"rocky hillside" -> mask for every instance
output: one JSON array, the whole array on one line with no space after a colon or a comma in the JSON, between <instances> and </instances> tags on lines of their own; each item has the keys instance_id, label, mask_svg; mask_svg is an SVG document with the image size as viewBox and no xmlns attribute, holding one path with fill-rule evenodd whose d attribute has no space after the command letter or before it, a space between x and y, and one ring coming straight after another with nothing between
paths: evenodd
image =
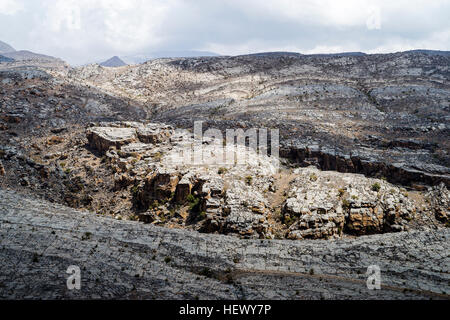
<instances>
[{"instance_id":1,"label":"rocky hillside","mask_svg":"<svg viewBox=\"0 0 450 320\"><path fill-rule=\"evenodd\" d=\"M131 66L120 70L107 70L92 66L71 70L67 76L74 81L82 81L112 94L140 101L147 107L153 119L191 128L193 119L202 120L215 127L262 127L279 128L283 137L284 155L305 166L311 160L322 169L362 173L405 185L415 186L444 183L448 186L450 161L448 153L449 87L449 55L415 52L391 54L356 56L294 56L290 54L155 60L136 66Z\"/></svg>"},{"instance_id":2,"label":"rocky hillside","mask_svg":"<svg viewBox=\"0 0 450 320\"><path fill-rule=\"evenodd\" d=\"M0 41L0 70L21 67L28 67L32 66L36 68L53 69L62 69L62 70L69 67L63 60L47 55L36 53L26 50L21 50L17 51L9 45L5 43Z\"/></svg>"},{"instance_id":3,"label":"rocky hillside","mask_svg":"<svg viewBox=\"0 0 450 320\"><path fill-rule=\"evenodd\" d=\"M138 54L130 55L119 57L128 64L141 64L153 59L165 58L188 57L202 57L215 56L219 56L219 54L213 52L205 51L185 50L179 51L160 51Z\"/></svg>"},{"instance_id":4,"label":"rocky hillside","mask_svg":"<svg viewBox=\"0 0 450 320\"><path fill-rule=\"evenodd\" d=\"M355 55L305 56L286 53L232 57L217 57L155 60L144 64L111 69L96 65L74 68L13 67L6 64L0 75L2 83L2 150L6 175L2 185L26 190L50 200L115 216L182 228L260 238L329 238L415 229L424 226L445 226L448 222L449 150L448 146L449 88L448 56L410 52L386 55ZM272 169L269 161L255 153L251 164L246 167L211 166L203 171L168 165L167 157L175 150L184 148L183 139L191 135L193 120L203 120L205 129L212 126L218 129L264 127L280 129L280 166ZM153 134L154 138L142 138L141 130ZM113 142L123 138L122 131L127 131L125 140L119 144Z\"/></svg>"},{"instance_id":5,"label":"rocky hillside","mask_svg":"<svg viewBox=\"0 0 450 320\"><path fill-rule=\"evenodd\" d=\"M448 257L450 234L447 228L438 233L429 231L370 236L336 241L316 240L293 241L265 240L242 240L232 237L203 234L140 224L130 221L118 221L19 195L15 192L0 190L0 236L2 247L0 251L0 298L7 299L235 299L448 299ZM367 267L374 264L381 268L382 290L367 290ZM80 266L81 272L81 290L69 291L66 286L68 265Z\"/></svg>"},{"instance_id":6,"label":"rocky hillside","mask_svg":"<svg viewBox=\"0 0 450 320\"><path fill-rule=\"evenodd\" d=\"M18 61L33 61L52 62L57 61L62 62L62 60L54 57L42 54L40 54L25 50L19 50L21 51L16 51L5 53L2 55Z\"/></svg>"},{"instance_id":7,"label":"rocky hillside","mask_svg":"<svg viewBox=\"0 0 450 320\"><path fill-rule=\"evenodd\" d=\"M342 54L336 55L304 55L288 53L270 53L231 57L160 59L137 65L112 68L95 65L73 68L60 61L36 59L0 63L0 182L2 223L12 227L3 236L7 238L2 254L7 262L24 255L34 261L53 259L66 262L74 260L57 249L47 256L39 246L35 251L22 249L24 240L37 235L35 243L47 247L46 232L59 235L71 221L83 224L76 238L61 243L78 244L85 249L96 246L106 250L90 262L89 268L115 269L125 285L113 285L109 277L101 291L88 291L92 296L129 297L152 297L151 291L139 290L134 280L137 274L162 297L174 298L174 289L187 288L184 297L268 298L321 297L320 291L335 297L368 297L368 293L355 290L354 276L363 271L356 260L370 263L375 258L382 262L389 278L383 297L419 297L448 295L441 285L448 272L447 243L450 209L449 103L449 56L439 52L406 52L381 55ZM259 152L245 139L236 145L225 140L225 129L247 130L253 128L279 129L279 157ZM157 262L156 268L147 258L147 270L123 272L121 262L102 259L106 255L117 255L118 246L101 247L100 242L90 242L90 236L109 242L125 241L132 260L151 251ZM197 166L183 160L191 159L189 151L195 143L202 146L204 161L210 161L223 151L234 156L246 152L246 163L209 163ZM193 122L203 120L203 129L219 129L217 135L193 142ZM0 292L5 298L14 296L8 274L0 283ZM210 251L188 246L191 240L196 243L206 241L215 254L210 260L201 260ZM163 253L148 244L162 238L169 239ZM164 286L156 284L174 274L180 282ZM16 227L21 216L30 221L25 229ZM128 232L140 235L129 242L120 237ZM194 273L204 280L184 286ZM57 298L71 296L60 288L53 291ZM253 260L252 251L265 254L266 260ZM19 296L30 290L41 294L41 281L35 287L25 289ZM242 248L242 255L229 254L229 248ZM331 269L342 271L342 278L330 275ZM281 278L283 289L270 289ZM337 294L336 283L345 289L341 296ZM268 283L259 290L253 283ZM409 280L402 279L401 265ZM197 262L187 267L186 258Z\"/></svg>"},{"instance_id":8,"label":"rocky hillside","mask_svg":"<svg viewBox=\"0 0 450 320\"><path fill-rule=\"evenodd\" d=\"M4 42L0 41L0 54L13 52L16 50L13 47L8 44Z\"/></svg>"}]
</instances>

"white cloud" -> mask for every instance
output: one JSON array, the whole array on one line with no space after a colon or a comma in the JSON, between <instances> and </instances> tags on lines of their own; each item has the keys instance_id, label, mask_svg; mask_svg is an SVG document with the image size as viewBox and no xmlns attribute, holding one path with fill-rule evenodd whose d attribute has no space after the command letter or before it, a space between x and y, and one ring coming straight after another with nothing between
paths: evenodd
<instances>
[{"instance_id":1,"label":"white cloud","mask_svg":"<svg viewBox=\"0 0 450 320\"><path fill-rule=\"evenodd\" d=\"M44 27L48 28L48 31L55 33L60 32L66 30L70 31L77 30L81 30L81 1L71 0L60 1L44 2L47 10L46 18L43 22Z\"/></svg>"},{"instance_id":2,"label":"white cloud","mask_svg":"<svg viewBox=\"0 0 450 320\"><path fill-rule=\"evenodd\" d=\"M414 40L410 39L406 39L398 37L393 37L388 39L381 45L373 48L366 51L368 53L387 53L404 51L418 49L429 49L449 51L450 35L450 28L444 30L435 32L431 34L429 38Z\"/></svg>"},{"instance_id":3,"label":"white cloud","mask_svg":"<svg viewBox=\"0 0 450 320\"><path fill-rule=\"evenodd\" d=\"M0 14L9 15L13 15L17 13L19 11L23 9L23 7L22 3L16 0L0 0Z\"/></svg>"},{"instance_id":4,"label":"white cloud","mask_svg":"<svg viewBox=\"0 0 450 320\"><path fill-rule=\"evenodd\" d=\"M42 17L38 17L39 21L30 33L31 45L47 44L49 51L71 51L72 57L68 59L73 62L73 56L78 56L91 54L91 57L106 57L110 54L120 54L131 53L149 46L157 46L161 40L158 30L166 19L168 6L166 1L158 0L130 0L126 1L112 0L44 0ZM84 59L76 57L79 63Z\"/></svg>"},{"instance_id":5,"label":"white cloud","mask_svg":"<svg viewBox=\"0 0 450 320\"><path fill-rule=\"evenodd\" d=\"M287 0L267 1L251 0L246 2L246 9L250 12L255 10L262 13L264 12L277 17L291 21L303 22L315 25L325 25L339 27L345 27L361 25L365 25L366 21L369 16L367 9L374 1L360 0L343 0L339 1L331 0L305 0L301 1L295 0Z\"/></svg>"},{"instance_id":6,"label":"white cloud","mask_svg":"<svg viewBox=\"0 0 450 320\"><path fill-rule=\"evenodd\" d=\"M372 6L368 8L368 11L369 15L366 21L366 25L369 30L380 29L381 29L381 11L379 7L375 6Z\"/></svg>"},{"instance_id":7,"label":"white cloud","mask_svg":"<svg viewBox=\"0 0 450 320\"><path fill-rule=\"evenodd\" d=\"M226 54L242 54L259 51L293 51L305 53L317 53L345 51L363 51L368 52L416 48L450 50L448 13L450 9L449 0L293 0L146 0L0 0L0 39L18 47L61 57L71 62L81 63L117 55L127 55L162 50L206 50Z\"/></svg>"}]
</instances>

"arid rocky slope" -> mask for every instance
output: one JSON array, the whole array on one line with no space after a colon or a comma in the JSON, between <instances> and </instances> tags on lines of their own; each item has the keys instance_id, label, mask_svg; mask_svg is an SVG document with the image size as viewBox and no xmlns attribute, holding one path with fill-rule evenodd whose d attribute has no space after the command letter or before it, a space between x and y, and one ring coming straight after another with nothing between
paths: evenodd
<instances>
[{"instance_id":1,"label":"arid rocky slope","mask_svg":"<svg viewBox=\"0 0 450 320\"><path fill-rule=\"evenodd\" d=\"M22 192L27 191L76 208L84 208L102 215L112 215L117 219L137 220L169 227L190 229L210 233L233 234L246 238L275 239L333 238L428 228L442 228L448 225L449 192L444 183L423 190L408 190L382 179L368 178L361 174L319 170L315 166L299 167L287 160L278 161L258 153L241 145L226 145L224 149L222 140L210 138L202 140L202 157L207 160L220 151L236 159L243 154L249 157L242 163L236 162L195 166L184 161L192 148L191 132L159 123L125 122L93 122L85 129L66 129L49 137L34 138L31 154L24 154L14 147L2 148L4 184Z\"/></svg>"},{"instance_id":2,"label":"arid rocky slope","mask_svg":"<svg viewBox=\"0 0 450 320\"><path fill-rule=\"evenodd\" d=\"M105 214L180 227L189 227L206 232L233 233L253 237L324 238L406 230L424 225L443 226L448 223L449 149L449 118L448 56L408 52L385 55L349 56L305 56L289 54L152 60L144 64L110 69L95 65L77 68L45 64L23 67L4 62L1 73L2 89L2 155L6 174L2 185L40 195L47 199ZM281 167L272 170L262 157L254 156L256 162L244 168L212 166L203 171L167 166L167 156L173 148L183 148L178 140L189 135L195 120L202 120L205 128L267 128L280 130ZM87 126L97 126L97 130L135 131L119 145L92 141L92 134L86 131ZM138 138L139 127L165 134L161 141ZM169 178L166 192L155 192L155 184L163 184ZM105 122L118 120L141 122L109 124ZM180 180L186 191L180 195ZM117 151L107 152L111 145ZM201 217L191 216L195 210Z\"/></svg>"},{"instance_id":3,"label":"arid rocky slope","mask_svg":"<svg viewBox=\"0 0 450 320\"><path fill-rule=\"evenodd\" d=\"M215 127L264 127L279 128L282 134L283 154L300 163L315 161L322 169L362 173L380 177L384 176L393 182L410 185L449 183L448 127L449 113L449 56L414 52L360 56L329 56L263 55L154 60L141 65L107 70L94 65L69 71L68 77L74 81L82 81L112 94L140 101L149 109L151 118L187 127L191 126L194 119L206 121L208 125Z\"/></svg>"},{"instance_id":4,"label":"arid rocky slope","mask_svg":"<svg viewBox=\"0 0 450 320\"><path fill-rule=\"evenodd\" d=\"M126 227L177 235L177 239L193 237L216 243L231 241L230 246L244 247L258 242L287 248L304 245L317 252L319 244L327 243L325 250L335 251L334 244L359 247L374 241L373 249L385 241L399 250L414 250L411 241L417 239L417 250L429 250L430 241L445 254L431 259L443 274L436 279L419 281L440 294L442 279L448 272L448 249L445 245L450 213L449 102L449 55L409 52L383 55L351 56L305 56L289 54L152 60L140 65L106 68L96 65L72 68L60 61L26 60L0 63L0 190L14 190L18 195L3 191L2 214L19 210L24 216L59 207L46 223L56 232L61 212L80 213L61 205L89 211L85 216L95 226L105 223L101 230ZM280 130L280 158L269 157L250 149L248 161L244 164L194 166L172 161L189 150L195 120L203 121L203 128L232 129L268 128ZM220 150L235 147L216 137L203 139L204 158L210 158ZM18 202L39 203L28 198L42 199L42 210L28 212L31 205L21 210ZM266 290L261 296L254 292L243 297L284 297L284 292ZM249 279L275 281L276 275L262 275L248 274ZM420 265L416 258L405 256L399 261L411 261L414 271ZM19 242L30 236L28 230L16 234ZM320 297L312 286L304 297ZM301 275L299 282L315 283L312 277ZM309 242L305 239L325 239L330 242ZM198 290L205 293L211 291L202 284ZM237 153L246 146L240 145L230 152ZM214 269L215 260L203 267ZM279 266L289 265L287 256ZM10 254L7 244L2 254ZM21 253L11 248L13 257ZM8 215L5 224L14 223ZM174 254L173 259L181 259L182 255ZM134 246L131 255L139 255ZM327 260L328 252L318 266ZM223 297L239 297L224 293ZM53 257L60 257L59 248ZM365 294L350 297L369 297Z\"/></svg>"},{"instance_id":5,"label":"arid rocky slope","mask_svg":"<svg viewBox=\"0 0 450 320\"><path fill-rule=\"evenodd\" d=\"M22 196L10 191L0 190L0 271L0 298L51 299L112 299L311 299L449 299L449 231L435 232L428 231L368 236L358 238L332 241L326 240L285 241L275 240L245 240L219 235L210 235L140 224L130 221L119 221ZM368 290L366 284L366 272L369 265L378 265L381 270L381 290ZM68 276L66 270L71 264L81 268L81 290L68 290L66 284Z\"/></svg>"}]
</instances>

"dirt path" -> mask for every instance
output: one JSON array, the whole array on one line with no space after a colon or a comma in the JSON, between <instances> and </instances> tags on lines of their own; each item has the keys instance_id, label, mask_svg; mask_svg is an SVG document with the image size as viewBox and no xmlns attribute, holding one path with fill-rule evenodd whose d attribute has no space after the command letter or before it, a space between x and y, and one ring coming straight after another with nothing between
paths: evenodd
<instances>
[{"instance_id":1,"label":"dirt path","mask_svg":"<svg viewBox=\"0 0 450 320\"><path fill-rule=\"evenodd\" d=\"M282 169L282 171L278 173L274 176L275 180L274 186L276 191L269 198L269 203L270 207L274 212L277 208L281 208L281 207L285 199L286 199L285 194L288 190L291 182L295 179L296 175L293 173L293 169Z\"/></svg>"},{"instance_id":2,"label":"dirt path","mask_svg":"<svg viewBox=\"0 0 450 320\"><path fill-rule=\"evenodd\" d=\"M291 182L295 179L296 175L293 174L293 169L288 169L284 168L274 176L274 180L275 193L269 193L268 196L270 212L267 216L268 223L272 226L274 234L278 234L280 236L285 232L285 228L282 224L280 220L281 211L283 204L286 199L286 194L289 189Z\"/></svg>"}]
</instances>

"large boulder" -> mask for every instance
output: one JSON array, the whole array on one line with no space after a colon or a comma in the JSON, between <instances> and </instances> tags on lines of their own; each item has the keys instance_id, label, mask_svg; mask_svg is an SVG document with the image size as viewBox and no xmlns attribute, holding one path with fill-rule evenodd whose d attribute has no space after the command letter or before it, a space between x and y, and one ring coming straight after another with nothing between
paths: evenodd
<instances>
[{"instance_id":1,"label":"large boulder","mask_svg":"<svg viewBox=\"0 0 450 320\"><path fill-rule=\"evenodd\" d=\"M93 127L88 129L87 134L88 141L90 146L95 149L99 151L103 154L107 152L112 146L118 149L122 146L129 143L137 141L136 128L127 128L105 127Z\"/></svg>"},{"instance_id":2,"label":"large boulder","mask_svg":"<svg viewBox=\"0 0 450 320\"><path fill-rule=\"evenodd\" d=\"M202 192L204 196L203 209L207 214L207 218L202 231L211 232L217 232L225 234L237 234L242 237L249 238L264 238L267 234L268 230L266 201L259 191L240 180L232 181L230 185L225 188L222 179L212 179L203 185Z\"/></svg>"},{"instance_id":3,"label":"large boulder","mask_svg":"<svg viewBox=\"0 0 450 320\"><path fill-rule=\"evenodd\" d=\"M285 202L283 209L283 219L286 224L290 225L287 237L291 239L318 238L331 238L338 237L342 234L345 218L342 205L339 199L338 190L331 190L308 182L311 178L308 176L303 179L301 177L294 182L294 186L289 195L289 197Z\"/></svg>"},{"instance_id":4,"label":"large boulder","mask_svg":"<svg viewBox=\"0 0 450 320\"><path fill-rule=\"evenodd\" d=\"M147 210L155 201L158 203L164 203L170 200L175 194L176 189L179 181L179 176L177 172L173 170L166 170L162 168L158 168L153 172L148 175L145 179L143 187L134 194L134 200L136 205L138 209L142 209Z\"/></svg>"},{"instance_id":5,"label":"large boulder","mask_svg":"<svg viewBox=\"0 0 450 320\"><path fill-rule=\"evenodd\" d=\"M384 220L384 213L382 209L378 206L370 206L366 207L349 208L348 216L346 226L346 230L356 234L376 233L383 230Z\"/></svg>"},{"instance_id":6,"label":"large boulder","mask_svg":"<svg viewBox=\"0 0 450 320\"><path fill-rule=\"evenodd\" d=\"M160 143L166 141L170 138L173 133L173 127L166 125L152 124L148 124L147 126L141 127L137 129L137 134L140 141L146 143L154 143L152 144Z\"/></svg>"}]
</instances>

